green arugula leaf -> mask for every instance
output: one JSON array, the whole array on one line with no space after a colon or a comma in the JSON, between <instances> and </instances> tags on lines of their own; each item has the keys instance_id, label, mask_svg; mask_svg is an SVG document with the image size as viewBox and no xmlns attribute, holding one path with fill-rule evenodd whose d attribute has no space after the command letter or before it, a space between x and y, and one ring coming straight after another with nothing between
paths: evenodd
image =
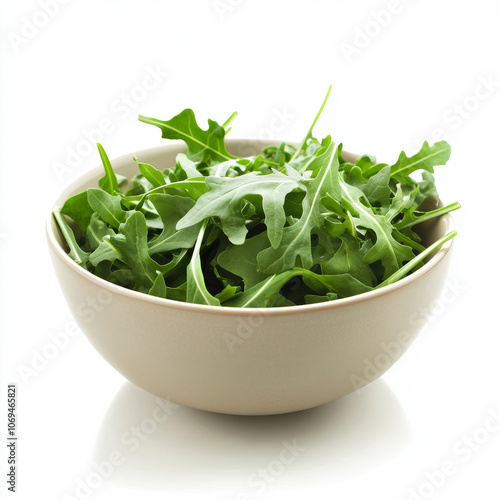
<instances>
[{"instance_id":1,"label":"green arugula leaf","mask_svg":"<svg viewBox=\"0 0 500 500\"><path fill-rule=\"evenodd\" d=\"M119 187L119 183L116 174L115 174L107 155L104 149L101 144L97 143L98 151L105 171L105 175L99 180L99 184L104 191L111 195L121 193Z\"/></svg>"},{"instance_id":2,"label":"green arugula leaf","mask_svg":"<svg viewBox=\"0 0 500 500\"><path fill-rule=\"evenodd\" d=\"M80 228L84 233L87 229L94 211L87 201L87 193L86 191L73 196L66 200L63 206L60 210L62 214L68 215Z\"/></svg>"},{"instance_id":3,"label":"green arugula leaf","mask_svg":"<svg viewBox=\"0 0 500 500\"><path fill-rule=\"evenodd\" d=\"M121 206L121 197L117 195L116 196L108 194L106 191L94 188L89 188L87 191L87 199L89 204L92 208L101 218L103 220L113 227L118 228L126 219L126 213Z\"/></svg>"},{"instance_id":4,"label":"green arugula leaf","mask_svg":"<svg viewBox=\"0 0 500 500\"><path fill-rule=\"evenodd\" d=\"M166 296L165 298L172 300L182 301L183 302L187 302L186 296L187 294L187 282L183 282L182 284L176 287L170 287L166 286Z\"/></svg>"},{"instance_id":5,"label":"green arugula leaf","mask_svg":"<svg viewBox=\"0 0 500 500\"><path fill-rule=\"evenodd\" d=\"M329 275L320 275L307 270L302 270L304 283L313 290L320 293L334 293L340 298L347 297L367 292L373 289L373 287L362 283L350 274L348 273Z\"/></svg>"},{"instance_id":6,"label":"green arugula leaf","mask_svg":"<svg viewBox=\"0 0 500 500\"><path fill-rule=\"evenodd\" d=\"M456 202L448 205L431 211L425 212L419 212L415 213L414 207L410 207L403 217L402 220L393 225L394 227L400 230L406 229L414 226L415 225L437 217L439 217L450 212L461 208L460 203Z\"/></svg>"},{"instance_id":7,"label":"green arugula leaf","mask_svg":"<svg viewBox=\"0 0 500 500\"><path fill-rule=\"evenodd\" d=\"M422 180L418 184L419 190L415 200L415 204L418 208L428 197L433 197L437 199L439 195L438 194L435 184L435 180L433 175L426 171L422 171Z\"/></svg>"},{"instance_id":8,"label":"green arugula leaf","mask_svg":"<svg viewBox=\"0 0 500 500\"><path fill-rule=\"evenodd\" d=\"M224 303L224 305L235 307L266 307L270 301L290 279L297 275L296 270L290 270L279 274L273 274L242 293L237 295L232 299Z\"/></svg>"},{"instance_id":9,"label":"green arugula leaf","mask_svg":"<svg viewBox=\"0 0 500 500\"><path fill-rule=\"evenodd\" d=\"M162 298L166 298L167 292L167 288L165 282L165 280L161 272L157 271L157 276L152 286L148 292L149 295L153 295Z\"/></svg>"},{"instance_id":10,"label":"green arugula leaf","mask_svg":"<svg viewBox=\"0 0 500 500\"><path fill-rule=\"evenodd\" d=\"M260 271L267 274L274 274L283 272L296 266L297 260L300 260L302 268L310 268L313 264L311 242L311 235L313 231L319 231L324 222L324 218L321 214L320 207L321 199L327 195L336 198L340 198L340 189L338 177L338 148L332 141L326 151L311 162L310 169L317 172L316 177L309 182L306 189L306 194L303 201L303 212L301 217L298 221L284 229L280 247L278 248L272 246L260 252L257 258Z\"/></svg>"},{"instance_id":11,"label":"green arugula leaf","mask_svg":"<svg viewBox=\"0 0 500 500\"><path fill-rule=\"evenodd\" d=\"M118 254L121 261L128 266L139 288L144 288L151 289L157 278L157 271L162 272L162 267L149 257L147 241L148 231L144 215L140 212L134 212L120 227L121 235L109 236L109 245L113 247Z\"/></svg>"},{"instance_id":12,"label":"green arugula leaf","mask_svg":"<svg viewBox=\"0 0 500 500\"><path fill-rule=\"evenodd\" d=\"M266 231L253 237L246 239L242 245L231 245L219 254L217 260L220 266L230 272L242 278L245 285L245 289L249 289L266 278L266 274L262 273L258 270L257 257L258 253L269 246L269 241Z\"/></svg>"},{"instance_id":13,"label":"green arugula leaf","mask_svg":"<svg viewBox=\"0 0 500 500\"><path fill-rule=\"evenodd\" d=\"M193 247L199 232L200 224L176 231L176 225L181 218L193 207L195 203L191 198L173 195L159 193L150 195L149 199L157 211L161 219L163 228L162 232L156 237L149 240L148 245L148 250L150 255L157 253L166 252L183 248L189 249Z\"/></svg>"},{"instance_id":14,"label":"green arugula leaf","mask_svg":"<svg viewBox=\"0 0 500 500\"><path fill-rule=\"evenodd\" d=\"M108 236L106 235L99 244L97 248L89 255L89 260L92 265L96 267L103 262L107 261L112 262L116 260L121 258L121 254L119 252L111 243ZM117 238L123 238L123 235L116 235Z\"/></svg>"},{"instance_id":15,"label":"green arugula leaf","mask_svg":"<svg viewBox=\"0 0 500 500\"><path fill-rule=\"evenodd\" d=\"M408 176L412 173L418 170L425 170L430 173L434 173L434 166L443 165L450 159L451 149L449 145L446 141L437 142L430 147L426 140L419 152L409 158L403 150L400 155L397 162L391 166L391 177L400 182L407 184L412 184L413 180Z\"/></svg>"},{"instance_id":16,"label":"green arugula leaf","mask_svg":"<svg viewBox=\"0 0 500 500\"><path fill-rule=\"evenodd\" d=\"M142 210L146 201L147 201L152 194L163 192L169 192L173 194L188 196L195 200L199 198L203 194L207 192L208 188L206 185L204 176L175 182L147 190L143 191L142 194L128 194L122 199L122 203L136 210Z\"/></svg>"},{"instance_id":17,"label":"green arugula leaf","mask_svg":"<svg viewBox=\"0 0 500 500\"><path fill-rule=\"evenodd\" d=\"M348 274L332 275L325 276L317 274L306 269L296 268L295 269L272 275L230 300L224 304L234 307L266 307L287 283L293 278L299 276L303 276L304 282L312 289L321 293L334 293L341 297L345 297L362 293L372 290L372 287L364 285Z\"/></svg>"},{"instance_id":18,"label":"green arugula leaf","mask_svg":"<svg viewBox=\"0 0 500 500\"><path fill-rule=\"evenodd\" d=\"M376 283L376 278L370 266L363 260L364 251L358 239L347 233L344 233L341 238L342 242L339 248L332 258L326 261L321 264L321 270L323 275L329 275L348 274L352 276L362 283L368 286L374 286Z\"/></svg>"},{"instance_id":19,"label":"green arugula leaf","mask_svg":"<svg viewBox=\"0 0 500 500\"><path fill-rule=\"evenodd\" d=\"M232 298L233 297L240 291L240 287L230 285L226 285L226 287L219 293L215 296L218 300L222 303Z\"/></svg>"},{"instance_id":20,"label":"green arugula leaf","mask_svg":"<svg viewBox=\"0 0 500 500\"><path fill-rule=\"evenodd\" d=\"M427 257L431 255L435 251L439 249L442 245L454 238L458 233L454 230L453 230L435 242L399 269L393 274L377 286L376 288L381 288L397 281L401 279L405 276Z\"/></svg>"},{"instance_id":21,"label":"green arugula leaf","mask_svg":"<svg viewBox=\"0 0 500 500\"><path fill-rule=\"evenodd\" d=\"M368 263L373 263L380 259L384 268L384 279L393 273L405 262L411 260L414 256L413 252L411 248L398 242L392 235L393 228L390 222L386 217L376 214L371 208L364 194L359 188L350 185L341 180L340 183L343 195L343 202L348 206L355 225L358 230L368 229L373 231L375 238L370 249L364 255L363 260Z\"/></svg>"},{"instance_id":22,"label":"green arugula leaf","mask_svg":"<svg viewBox=\"0 0 500 500\"><path fill-rule=\"evenodd\" d=\"M92 215L90 223L87 228L86 233L86 240L91 250L96 250L99 246L106 235L107 236L114 235L115 231L109 227L107 223L101 219L99 215L95 211Z\"/></svg>"},{"instance_id":23,"label":"green arugula leaf","mask_svg":"<svg viewBox=\"0 0 500 500\"><path fill-rule=\"evenodd\" d=\"M196 178L200 177L200 173L196 167L196 163L192 161L183 153L179 153L176 158L176 166L183 174L183 179L187 179ZM177 180L182 180L181 178Z\"/></svg>"},{"instance_id":24,"label":"green arugula leaf","mask_svg":"<svg viewBox=\"0 0 500 500\"><path fill-rule=\"evenodd\" d=\"M68 255L78 264L85 268L88 261L89 256L88 252L83 251L76 240L74 233L63 215L60 210L56 210L52 213L58 225L64 239L69 248L69 252Z\"/></svg>"},{"instance_id":25,"label":"green arugula leaf","mask_svg":"<svg viewBox=\"0 0 500 500\"><path fill-rule=\"evenodd\" d=\"M332 292L329 292L325 295L319 295L309 294L305 295L305 304L312 304L326 302L333 300L338 299L338 295Z\"/></svg>"},{"instance_id":26,"label":"green arugula leaf","mask_svg":"<svg viewBox=\"0 0 500 500\"><path fill-rule=\"evenodd\" d=\"M382 209L382 213L386 219L392 222L400 214L408 210L415 205L415 198L418 193L418 185L414 185L398 184L395 193L384 205Z\"/></svg>"},{"instance_id":27,"label":"green arugula leaf","mask_svg":"<svg viewBox=\"0 0 500 500\"><path fill-rule=\"evenodd\" d=\"M377 203L381 205L391 197L392 192L390 187L391 171L389 166L385 166L377 173L370 177L366 183L361 186L362 191L366 196L371 205Z\"/></svg>"},{"instance_id":28,"label":"green arugula leaf","mask_svg":"<svg viewBox=\"0 0 500 500\"><path fill-rule=\"evenodd\" d=\"M200 252L203 238L207 224L206 220L201 227L193 250L193 254L190 262L187 268L187 286L186 301L189 302L210 305L220 305L220 301L209 292L206 286L201 263Z\"/></svg>"},{"instance_id":29,"label":"green arugula leaf","mask_svg":"<svg viewBox=\"0 0 500 500\"><path fill-rule=\"evenodd\" d=\"M183 140L187 146L186 156L191 160L204 162L211 161L216 161L218 162L235 158L227 152L224 141L225 133L225 129L212 120L208 120L209 128L205 131L198 126L193 110L189 109L185 109L170 120L164 121L140 115L139 120L143 122L157 126L162 132L162 138Z\"/></svg>"},{"instance_id":30,"label":"green arugula leaf","mask_svg":"<svg viewBox=\"0 0 500 500\"><path fill-rule=\"evenodd\" d=\"M211 189L199 198L192 210L187 213L177 224L177 229L180 230L202 221L209 217L218 217L221 222L223 231L232 243L238 245L243 243L247 234L246 219L243 212L245 201L248 197L257 195L262 198L263 208L269 239L273 248L277 248L280 243L286 218L283 206L286 195L300 186L298 182L279 172L266 175L249 174L234 178L210 176L206 178L206 185Z\"/></svg>"},{"instance_id":31,"label":"green arugula leaf","mask_svg":"<svg viewBox=\"0 0 500 500\"><path fill-rule=\"evenodd\" d=\"M133 158L136 162L142 175L146 178L153 188L157 188L166 184L166 182L162 172L151 165L147 163L141 162L138 158L134 156Z\"/></svg>"}]
</instances>

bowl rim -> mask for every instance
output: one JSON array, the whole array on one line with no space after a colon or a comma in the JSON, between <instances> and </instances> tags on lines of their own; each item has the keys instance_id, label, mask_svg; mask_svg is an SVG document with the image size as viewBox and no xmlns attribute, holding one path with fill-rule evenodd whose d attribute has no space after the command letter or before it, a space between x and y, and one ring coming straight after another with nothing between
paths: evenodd
<instances>
[{"instance_id":1,"label":"bowl rim","mask_svg":"<svg viewBox=\"0 0 500 500\"><path fill-rule=\"evenodd\" d=\"M278 316L323 311L361 303L395 292L419 279L433 270L453 248L455 238L451 239L440 247L421 268L393 283L383 287L356 295L326 302L279 307L255 307L247 308L210 305L185 302L153 296L117 285L101 278L84 269L71 259L58 242L53 230L56 225L53 219L53 211L58 208L61 201L67 199L70 193L74 191L75 185L85 183L102 174L102 165L98 165L71 181L60 193L46 218L46 237L53 254L65 265L95 286L103 288L112 293L118 294L130 299L135 299L152 305L188 311L196 313L221 314L232 316ZM183 149L181 141L173 141L168 144L148 148L125 154L111 160L111 163L129 160L134 155L154 154L169 149ZM233 145L243 142L250 143L264 143L259 139L233 139L226 139L226 145ZM447 233L455 229L453 217L448 213L439 217L447 224ZM283 141L266 141L267 145L278 144ZM344 150L343 154L358 156Z\"/></svg>"}]
</instances>

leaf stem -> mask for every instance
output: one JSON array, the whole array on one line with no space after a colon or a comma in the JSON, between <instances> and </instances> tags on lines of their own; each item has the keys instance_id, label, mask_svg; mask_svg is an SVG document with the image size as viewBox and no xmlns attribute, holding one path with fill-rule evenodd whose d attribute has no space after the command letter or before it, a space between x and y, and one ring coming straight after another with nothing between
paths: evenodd
<instances>
[{"instance_id":1,"label":"leaf stem","mask_svg":"<svg viewBox=\"0 0 500 500\"><path fill-rule=\"evenodd\" d=\"M201 265L200 251L202 242L209 219L207 218L202 223L195 245L194 245L192 257L187 269L187 300L191 303L190 298L195 298L192 302L197 302L196 297L196 293L197 291L203 300L202 304L213 305L220 305L220 301L211 295L206 286L204 279L203 271ZM192 280L195 290L191 297L190 296L190 281Z\"/></svg>"},{"instance_id":2,"label":"leaf stem","mask_svg":"<svg viewBox=\"0 0 500 500\"><path fill-rule=\"evenodd\" d=\"M410 247L415 250L419 252L423 252L426 248L424 246L410 238L401 233L400 231L395 228L393 230L393 235L394 233L396 239Z\"/></svg>"},{"instance_id":3,"label":"leaf stem","mask_svg":"<svg viewBox=\"0 0 500 500\"><path fill-rule=\"evenodd\" d=\"M105 173L105 178L100 180L105 182L102 187L106 192L112 195L118 194L122 194L119 188L119 185L114 171L107 155L104 149L100 143L96 143L98 150L103 166Z\"/></svg>"},{"instance_id":4,"label":"leaf stem","mask_svg":"<svg viewBox=\"0 0 500 500\"><path fill-rule=\"evenodd\" d=\"M238 114L236 111L231 114L231 115L223 124L222 126L225 130L226 128L226 133L229 132L229 128L228 130L227 128L230 124L236 117Z\"/></svg>"},{"instance_id":5,"label":"leaf stem","mask_svg":"<svg viewBox=\"0 0 500 500\"><path fill-rule=\"evenodd\" d=\"M374 288L376 289L381 288L397 281L407 275L416 265L424 260L428 256L436 250L440 248L443 244L449 241L454 238L458 233L454 230L453 230L427 248L413 259L406 264L379 285Z\"/></svg>"},{"instance_id":6,"label":"leaf stem","mask_svg":"<svg viewBox=\"0 0 500 500\"><path fill-rule=\"evenodd\" d=\"M440 216L461 208L460 202L454 202L454 203L438 209L427 212L423 215L407 223L402 225L396 223L395 226L398 230L405 229L412 226L420 223Z\"/></svg>"},{"instance_id":7,"label":"leaf stem","mask_svg":"<svg viewBox=\"0 0 500 500\"><path fill-rule=\"evenodd\" d=\"M53 215L57 223L63 237L70 250L69 254L73 259L76 263L84 267L87 260L88 254L81 249L77 242L73 231L69 225L65 218L62 214L60 210L54 210Z\"/></svg>"},{"instance_id":8,"label":"leaf stem","mask_svg":"<svg viewBox=\"0 0 500 500\"><path fill-rule=\"evenodd\" d=\"M328 89L327 93L319 110L316 116L307 133L299 146L296 150L294 154L291 159L291 161L299 156L307 141L312 135L312 131L318 120L326 104L332 89L332 85L330 85Z\"/></svg>"},{"instance_id":9,"label":"leaf stem","mask_svg":"<svg viewBox=\"0 0 500 500\"><path fill-rule=\"evenodd\" d=\"M140 210L149 195L156 192L170 187L177 188L181 188L187 183L196 183L205 184L205 181L195 181L191 179L187 179L189 180L184 180L170 183L159 186L150 190L143 194L136 206L134 210Z\"/></svg>"}]
</instances>

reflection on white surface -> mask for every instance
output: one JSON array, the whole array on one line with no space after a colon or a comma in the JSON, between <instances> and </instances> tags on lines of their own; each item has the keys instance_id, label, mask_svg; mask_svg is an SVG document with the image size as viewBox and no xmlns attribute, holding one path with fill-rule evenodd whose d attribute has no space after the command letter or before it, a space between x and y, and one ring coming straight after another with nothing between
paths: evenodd
<instances>
[{"instance_id":1,"label":"reflection on white surface","mask_svg":"<svg viewBox=\"0 0 500 500\"><path fill-rule=\"evenodd\" d=\"M95 465L107 460L110 456L119 457L109 481L126 488L185 493L217 489L224 498L246 499L285 485L290 488L306 487L311 482L329 484L365 473L405 450L410 442L410 428L405 414L395 395L383 380L378 380L358 392L326 405L310 410L285 415L250 417L224 415L195 410L165 402L127 382L118 393L108 409L96 440L93 459Z\"/></svg>"}]
</instances>

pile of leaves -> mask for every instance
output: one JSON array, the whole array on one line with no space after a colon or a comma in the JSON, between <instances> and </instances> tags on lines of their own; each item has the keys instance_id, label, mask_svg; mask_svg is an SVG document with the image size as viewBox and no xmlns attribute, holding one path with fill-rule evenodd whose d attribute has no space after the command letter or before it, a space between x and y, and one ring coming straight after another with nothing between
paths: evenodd
<instances>
[{"instance_id":1,"label":"pile of leaves","mask_svg":"<svg viewBox=\"0 0 500 500\"><path fill-rule=\"evenodd\" d=\"M233 115L222 125L209 119L208 131L200 128L191 109L186 109L167 122L141 116L139 120L160 127L163 138L185 141L186 152L177 156L175 165L162 171L134 157L139 173L129 181L115 173L102 146L97 144L106 174L99 181L100 188L91 188L70 198L54 214L72 259L91 273L123 287L164 298L200 304L240 307L271 307L308 304L333 300L366 292L392 283L423 265L424 258L455 235L454 230L426 249L414 229L417 224L459 208L458 202L427 212L419 208L428 196L437 196L433 174L435 166L445 164L450 156L450 147L444 140L431 146L426 141L419 152L409 158L403 151L394 165L378 163L369 155L360 156L353 164L342 157L342 146L329 136L319 141L311 133L326 102L328 94L303 141L297 146L285 143L268 146L257 156L236 158L226 150L224 139ZM412 174L422 171L418 181Z\"/></svg>"}]
</instances>

